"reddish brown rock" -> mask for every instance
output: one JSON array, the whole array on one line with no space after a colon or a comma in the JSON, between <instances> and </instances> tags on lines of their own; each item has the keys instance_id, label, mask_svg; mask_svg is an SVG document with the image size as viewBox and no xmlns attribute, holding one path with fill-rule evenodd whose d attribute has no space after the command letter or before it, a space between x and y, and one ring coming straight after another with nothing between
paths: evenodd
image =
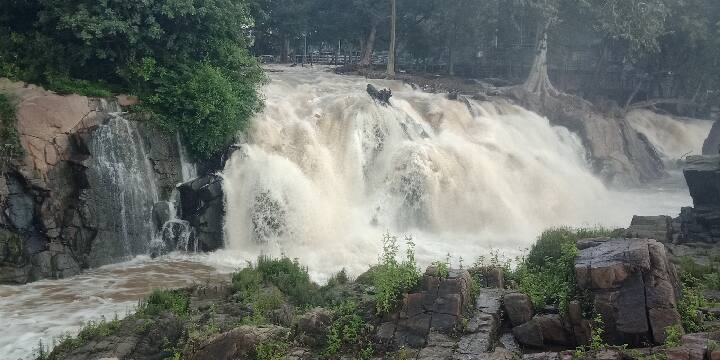
<instances>
[{"instance_id":1,"label":"reddish brown rock","mask_svg":"<svg viewBox=\"0 0 720 360\"><path fill-rule=\"evenodd\" d=\"M664 245L654 240L642 239L603 239L586 239L578 243L580 254L576 261L575 268L576 280L580 289L590 292L595 308L603 318L606 339L609 343L617 345L627 344L638 346L648 343L662 344L665 340L665 327L681 323L676 307L679 294L679 284L674 266L669 262Z\"/></svg>"}]
</instances>

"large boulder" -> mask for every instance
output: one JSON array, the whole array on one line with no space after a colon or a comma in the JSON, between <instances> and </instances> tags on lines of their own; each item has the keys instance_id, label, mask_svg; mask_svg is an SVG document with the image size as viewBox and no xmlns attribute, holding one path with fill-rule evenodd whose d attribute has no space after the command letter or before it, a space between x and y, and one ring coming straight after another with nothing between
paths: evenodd
<instances>
[{"instance_id":1,"label":"large boulder","mask_svg":"<svg viewBox=\"0 0 720 360\"><path fill-rule=\"evenodd\" d=\"M506 294L503 298L503 303L505 310L505 312L510 320L512 326L519 326L531 320L533 316L533 305L529 296L525 294L517 292L513 292Z\"/></svg>"},{"instance_id":2,"label":"large boulder","mask_svg":"<svg viewBox=\"0 0 720 360\"><path fill-rule=\"evenodd\" d=\"M576 341L573 335L572 329L564 317L558 314L541 314L535 316L529 321L513 328L513 333L518 342L525 346L533 348L544 348L553 346L572 347L576 346Z\"/></svg>"},{"instance_id":3,"label":"large boulder","mask_svg":"<svg viewBox=\"0 0 720 360\"><path fill-rule=\"evenodd\" d=\"M187 354L186 359L191 360L201 360L212 359L219 360L250 359L255 357L256 351L256 346L264 342L283 339L290 331L286 328L275 326L241 326L230 331L216 335L207 340L202 344L191 354Z\"/></svg>"},{"instance_id":4,"label":"large boulder","mask_svg":"<svg viewBox=\"0 0 720 360\"><path fill-rule=\"evenodd\" d=\"M626 344L637 346L647 343L662 344L666 338L665 327L680 324L680 317L676 307L680 292L679 283L674 265L669 261L664 245L656 240L642 239L618 239L600 238L583 240L578 243L580 253L575 263L575 274L578 287L590 294L594 307L602 317L604 323L606 340L610 343L619 345Z\"/></svg>"}]
</instances>

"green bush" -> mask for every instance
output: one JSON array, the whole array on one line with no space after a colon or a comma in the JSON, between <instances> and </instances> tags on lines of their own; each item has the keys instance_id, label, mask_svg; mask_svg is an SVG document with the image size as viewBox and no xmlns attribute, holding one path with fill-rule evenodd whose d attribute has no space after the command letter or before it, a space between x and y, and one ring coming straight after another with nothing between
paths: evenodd
<instances>
[{"instance_id":1,"label":"green bush","mask_svg":"<svg viewBox=\"0 0 720 360\"><path fill-rule=\"evenodd\" d=\"M109 87L109 85L98 82L93 82L86 80L72 79L64 75L56 75L54 76L47 76L47 80L45 84L46 88L61 94L77 94L92 97L112 97L113 92Z\"/></svg>"},{"instance_id":2,"label":"green bush","mask_svg":"<svg viewBox=\"0 0 720 360\"><path fill-rule=\"evenodd\" d=\"M307 268L300 265L296 258L294 261L286 257L278 259L272 259L268 257L259 257L256 269L261 274L264 281L275 286L294 303L298 305L312 305L317 303L319 286L311 281Z\"/></svg>"},{"instance_id":3,"label":"green bush","mask_svg":"<svg viewBox=\"0 0 720 360\"><path fill-rule=\"evenodd\" d=\"M0 167L0 171L8 161L23 154L23 150L17 128L15 106L7 96L1 93L0 94Z\"/></svg>"},{"instance_id":4,"label":"green bush","mask_svg":"<svg viewBox=\"0 0 720 360\"><path fill-rule=\"evenodd\" d=\"M416 289L420 283L421 275L415 260L414 249L414 244L410 238L406 238L407 249L405 254L405 258L402 262L397 259L399 248L397 237L385 233L383 241L383 250L380 261L376 268L371 276L374 282L376 289L376 306L378 314L385 314L394 310L404 294Z\"/></svg>"},{"instance_id":5,"label":"green bush","mask_svg":"<svg viewBox=\"0 0 720 360\"><path fill-rule=\"evenodd\" d=\"M153 316L158 315L164 312L169 312L179 316L185 316L188 314L190 302L189 297L181 290L161 290L157 289L140 302L138 309L138 314L149 316Z\"/></svg>"},{"instance_id":6,"label":"green bush","mask_svg":"<svg viewBox=\"0 0 720 360\"><path fill-rule=\"evenodd\" d=\"M62 93L74 92L86 95L106 97L113 92L128 92L139 96L143 102L139 110L150 111L152 119L168 131L180 131L193 156L197 158L209 157L231 144L234 136L260 107L261 101L257 93L264 78L262 70L247 50L250 41L247 30L253 22L246 0L215 0L119 1L45 0L41 1L11 1L4 4L0 17L0 33L8 36L0 36L0 75L42 85Z\"/></svg>"},{"instance_id":7,"label":"green bush","mask_svg":"<svg viewBox=\"0 0 720 360\"><path fill-rule=\"evenodd\" d=\"M700 309L709 305L703 294L703 288L701 281L694 277L691 273L681 271L682 295L678 302L677 307L681 317L683 327L686 331L691 333L704 331L704 325L700 313Z\"/></svg>"},{"instance_id":8,"label":"green bush","mask_svg":"<svg viewBox=\"0 0 720 360\"><path fill-rule=\"evenodd\" d=\"M567 304L571 299L580 297L576 286L574 268L574 263L578 253L576 242L581 239L599 237L613 237L620 236L619 232L601 228L582 228L576 229L563 227L545 230L531 248L527 256L521 261L516 270L509 277L516 281L521 291L530 296L536 308L542 308L548 305L556 305L564 312L567 308Z\"/></svg>"},{"instance_id":9,"label":"green bush","mask_svg":"<svg viewBox=\"0 0 720 360\"><path fill-rule=\"evenodd\" d=\"M360 354L360 358L366 358L373 353L371 345L369 353L367 349L370 344L365 335L365 323L361 315L358 313L356 304L350 300L342 304L334 310L333 317L333 322L328 331L326 347L322 354L322 358L332 358L343 350L349 351Z\"/></svg>"},{"instance_id":10,"label":"green bush","mask_svg":"<svg viewBox=\"0 0 720 360\"><path fill-rule=\"evenodd\" d=\"M260 343L255 346L256 360L283 360L288 358L289 344L285 341L268 341Z\"/></svg>"}]
</instances>

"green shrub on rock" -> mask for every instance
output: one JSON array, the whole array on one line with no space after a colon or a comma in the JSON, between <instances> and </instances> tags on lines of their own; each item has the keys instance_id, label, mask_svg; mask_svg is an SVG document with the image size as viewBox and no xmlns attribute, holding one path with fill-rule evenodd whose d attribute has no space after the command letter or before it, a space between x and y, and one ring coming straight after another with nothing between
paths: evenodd
<instances>
[{"instance_id":1,"label":"green shrub on rock","mask_svg":"<svg viewBox=\"0 0 720 360\"><path fill-rule=\"evenodd\" d=\"M579 253L576 243L579 240L587 238L620 236L619 232L601 228L581 228L577 229L563 227L545 230L539 237L537 241L531 248L527 256L521 261L516 270L510 277L516 281L521 291L531 297L535 307L541 309L548 305L556 305L563 311L567 310L567 305L570 300L580 296L577 292L574 269L574 262Z\"/></svg>"},{"instance_id":2,"label":"green shrub on rock","mask_svg":"<svg viewBox=\"0 0 720 360\"><path fill-rule=\"evenodd\" d=\"M377 312L381 314L385 314L390 312L395 309L402 295L416 289L420 282L421 274L416 263L414 252L414 244L411 238L406 239L407 248L404 260L398 261L397 257L399 250L398 240L397 237L386 234L383 240L383 251L381 255L380 262L373 271L372 277L376 291L376 304Z\"/></svg>"},{"instance_id":3,"label":"green shrub on rock","mask_svg":"<svg viewBox=\"0 0 720 360\"><path fill-rule=\"evenodd\" d=\"M141 301L137 313L148 316L154 316L162 313L166 311L174 314L178 316L186 316L189 310L190 300L188 296L181 290L160 290L156 289L149 295L145 299Z\"/></svg>"}]
</instances>

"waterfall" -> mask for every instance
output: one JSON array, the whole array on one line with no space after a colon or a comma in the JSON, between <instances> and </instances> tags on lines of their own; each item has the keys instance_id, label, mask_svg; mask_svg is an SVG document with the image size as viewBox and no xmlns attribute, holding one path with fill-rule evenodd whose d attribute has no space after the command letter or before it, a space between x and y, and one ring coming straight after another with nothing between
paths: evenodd
<instances>
[{"instance_id":1,"label":"waterfall","mask_svg":"<svg viewBox=\"0 0 720 360\"><path fill-rule=\"evenodd\" d=\"M126 259L139 254L147 254L154 231L151 219L153 206L159 199L155 176L146 154L145 147L135 124L125 119L115 106L107 105L112 112L106 123L100 124L94 132L89 144L92 157L86 161L89 186L85 194L91 217L95 218L98 233L90 255L90 264L95 266Z\"/></svg>"},{"instance_id":2,"label":"waterfall","mask_svg":"<svg viewBox=\"0 0 720 360\"><path fill-rule=\"evenodd\" d=\"M376 260L381 232L415 235L419 256L443 258L446 253L476 255L479 249L525 247L545 227L556 224L580 224L597 219L598 207L611 213L608 189L592 174L580 139L565 128L552 126L546 118L503 101L484 102L472 100L453 101L440 94L426 94L397 82L372 81L377 88L390 87L394 95L389 107L375 103L365 92L366 80L311 71L290 69L271 75L271 83L265 87L266 108L251 124L245 144L229 160L223 173L227 210L225 230L226 248L250 255L262 253L298 257L313 269L330 272L343 268L361 271Z\"/></svg>"},{"instance_id":3,"label":"waterfall","mask_svg":"<svg viewBox=\"0 0 720 360\"><path fill-rule=\"evenodd\" d=\"M673 161L687 155L698 155L702 154L703 141L709 134L714 121L688 118L683 118L660 114L647 110L635 110L627 114L627 118L633 128L646 136L651 143L655 146L666 161Z\"/></svg>"},{"instance_id":4,"label":"waterfall","mask_svg":"<svg viewBox=\"0 0 720 360\"><path fill-rule=\"evenodd\" d=\"M186 149L181 140L180 133L176 133L176 138L178 149L181 168L181 172L182 178L183 183L187 182L197 177L197 168L195 163L189 161Z\"/></svg>"}]
</instances>

